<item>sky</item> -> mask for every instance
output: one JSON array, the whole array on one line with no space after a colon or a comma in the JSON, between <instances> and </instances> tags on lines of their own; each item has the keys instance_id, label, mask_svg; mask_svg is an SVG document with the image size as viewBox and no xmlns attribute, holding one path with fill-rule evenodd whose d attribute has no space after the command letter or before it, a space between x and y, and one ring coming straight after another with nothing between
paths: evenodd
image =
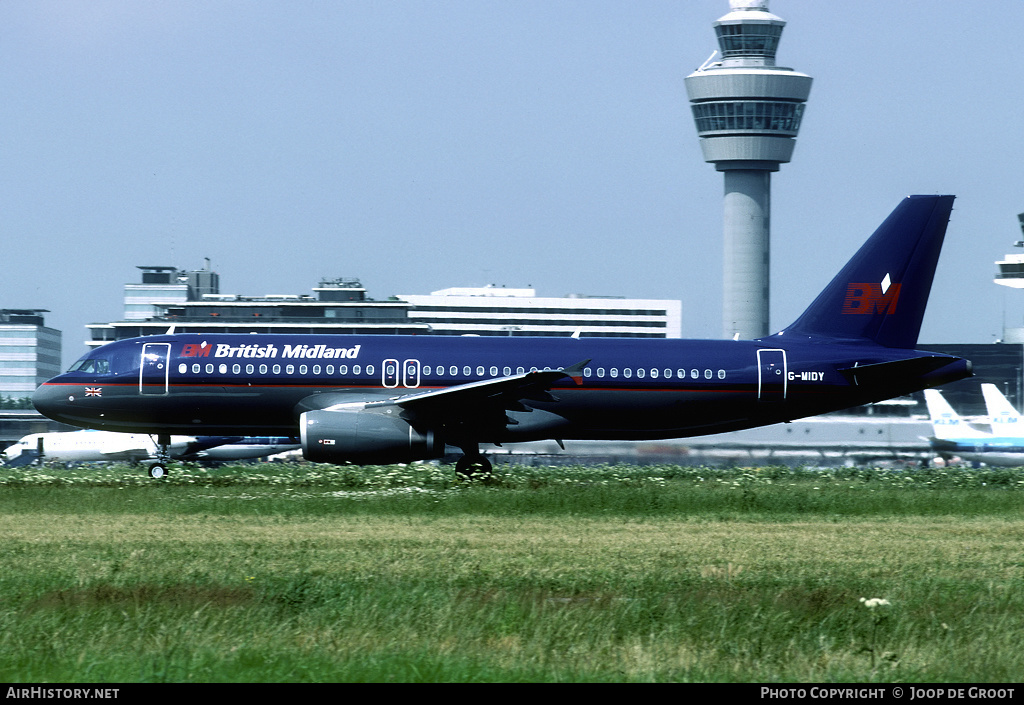
<instances>
[{"instance_id":1,"label":"sky","mask_svg":"<svg viewBox=\"0 0 1024 705\"><path fill-rule=\"evenodd\" d=\"M138 264L200 269L208 257L225 294L307 294L324 277L357 277L375 299L461 286L535 287L539 296L582 294L682 300L684 337L722 336L722 175L702 159L683 80L717 48L711 24L730 10L725 0L5 0L0 5L0 308L48 308L47 325L63 330L65 363L85 352L86 324L123 318L123 284L140 281ZM1024 211L1024 96L1022 88L1024 1L959 0L770 0L771 11L786 20L777 62L815 78L792 161L772 176L771 327L778 330L793 321L906 194L952 193L957 198L920 339L922 343L994 342L1005 326L1024 326L1024 292L994 285L995 261L1016 250L1018 212Z\"/></svg>"}]
</instances>

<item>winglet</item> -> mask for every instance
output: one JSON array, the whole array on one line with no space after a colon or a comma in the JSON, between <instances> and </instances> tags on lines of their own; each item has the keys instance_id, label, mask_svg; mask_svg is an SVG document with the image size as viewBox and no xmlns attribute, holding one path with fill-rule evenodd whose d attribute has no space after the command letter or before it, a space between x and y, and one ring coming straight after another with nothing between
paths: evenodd
<instances>
[{"instance_id":1,"label":"winglet","mask_svg":"<svg viewBox=\"0 0 1024 705\"><path fill-rule=\"evenodd\" d=\"M582 375L583 371L591 361L591 359L587 359L565 368L561 368L563 372L572 379L577 386L582 386Z\"/></svg>"}]
</instances>

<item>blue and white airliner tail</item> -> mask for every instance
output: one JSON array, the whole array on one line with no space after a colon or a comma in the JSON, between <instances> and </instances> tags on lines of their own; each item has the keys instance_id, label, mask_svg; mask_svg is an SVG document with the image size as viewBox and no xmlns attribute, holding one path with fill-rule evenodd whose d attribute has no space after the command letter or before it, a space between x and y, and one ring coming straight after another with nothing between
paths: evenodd
<instances>
[{"instance_id":1,"label":"blue and white airliner tail","mask_svg":"<svg viewBox=\"0 0 1024 705\"><path fill-rule=\"evenodd\" d=\"M1010 403L994 384L985 383L980 386L985 400L991 430L993 435L998 437L1019 439L1021 445L1024 445L1024 417Z\"/></svg>"},{"instance_id":2,"label":"blue and white airliner tail","mask_svg":"<svg viewBox=\"0 0 1024 705\"><path fill-rule=\"evenodd\" d=\"M925 389L924 394L926 403L933 429L933 438L944 441L990 441L993 437L992 433L986 432L971 426L964 418L959 415L937 389Z\"/></svg>"},{"instance_id":3,"label":"blue and white airliner tail","mask_svg":"<svg viewBox=\"0 0 1024 705\"><path fill-rule=\"evenodd\" d=\"M982 389L988 410L988 424L991 430L987 432L973 426L955 412L938 390L928 389L924 391L934 434L929 440L933 450L948 461L958 459L975 464L984 464L1002 466L1024 466L1024 426L1018 413L993 384L983 384Z\"/></svg>"}]
</instances>

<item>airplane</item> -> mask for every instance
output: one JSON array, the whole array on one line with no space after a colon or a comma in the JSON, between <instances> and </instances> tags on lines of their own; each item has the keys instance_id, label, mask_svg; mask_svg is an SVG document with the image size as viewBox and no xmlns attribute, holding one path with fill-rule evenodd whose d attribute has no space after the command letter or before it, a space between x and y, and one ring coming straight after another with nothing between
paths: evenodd
<instances>
[{"instance_id":1,"label":"airplane","mask_svg":"<svg viewBox=\"0 0 1024 705\"><path fill-rule=\"evenodd\" d=\"M573 337L560 338L266 334L165 334L115 341L90 351L63 373L42 384L32 397L37 410L56 421L88 428L156 434L163 449L173 434L299 435L304 457L312 462L382 464L440 458L448 445L463 452L454 469L461 475L487 474L492 466L479 446L539 440L644 440L703 435L788 421L900 396L972 375L969 360L915 349L954 196L910 196L905 198L795 322L777 333L754 340L704 340ZM167 453L161 452L150 473L165 474Z\"/></svg>"},{"instance_id":2,"label":"airplane","mask_svg":"<svg viewBox=\"0 0 1024 705\"><path fill-rule=\"evenodd\" d=\"M1024 426L1018 413L993 384L982 384L982 389L988 411L990 432L977 429L957 414L937 389L926 389L924 392L934 435L928 439L933 450L947 461L957 458L968 462L1013 467L1024 466Z\"/></svg>"},{"instance_id":3,"label":"airplane","mask_svg":"<svg viewBox=\"0 0 1024 705\"><path fill-rule=\"evenodd\" d=\"M4 467L26 466L42 459L67 463L111 461L124 461L134 463L155 458L159 452L158 445L151 435L91 430L39 433L27 435L1 453ZM253 459L299 448L298 438L275 437L203 436L199 437L173 436L167 450L169 457L179 460L207 462Z\"/></svg>"}]
</instances>

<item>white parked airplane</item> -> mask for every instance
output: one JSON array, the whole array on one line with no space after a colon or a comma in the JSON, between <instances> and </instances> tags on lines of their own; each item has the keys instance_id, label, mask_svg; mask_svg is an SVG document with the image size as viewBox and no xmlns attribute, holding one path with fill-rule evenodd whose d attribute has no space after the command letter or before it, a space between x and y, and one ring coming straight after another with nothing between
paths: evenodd
<instances>
[{"instance_id":1,"label":"white parked airplane","mask_svg":"<svg viewBox=\"0 0 1024 705\"><path fill-rule=\"evenodd\" d=\"M81 462L112 461L138 462L156 457L158 449L154 438L147 434L136 434L91 430L39 433L26 436L3 452L4 463L7 467L26 465L41 459L68 463ZM170 457L181 460L222 461L254 459L299 448L298 438L276 437L207 436L201 437L171 436Z\"/></svg>"},{"instance_id":2,"label":"white parked airplane","mask_svg":"<svg viewBox=\"0 0 1024 705\"><path fill-rule=\"evenodd\" d=\"M974 427L957 414L937 390L933 389L924 390L934 434L929 440L934 451L947 460L958 458L968 462L1011 467L1024 466L1024 425L1019 414L993 384L983 384L982 389L988 411L990 431L986 432Z\"/></svg>"}]
</instances>

